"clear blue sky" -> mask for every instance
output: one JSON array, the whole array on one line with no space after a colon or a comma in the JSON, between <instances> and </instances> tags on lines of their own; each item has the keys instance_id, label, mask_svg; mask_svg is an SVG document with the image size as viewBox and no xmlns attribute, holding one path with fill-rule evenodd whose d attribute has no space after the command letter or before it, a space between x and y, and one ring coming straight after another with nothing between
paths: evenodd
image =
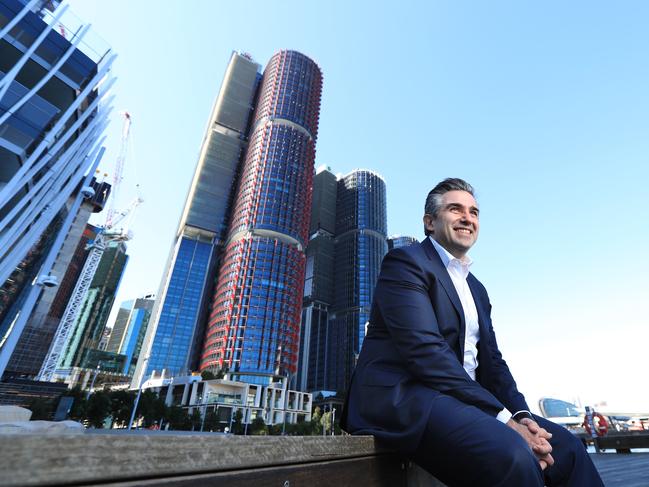
<instances>
[{"instance_id":1,"label":"clear blue sky","mask_svg":"<svg viewBox=\"0 0 649 487\"><path fill-rule=\"evenodd\" d=\"M113 71L117 77L115 110L128 109L133 116L133 147L127 165L120 206L127 206L137 179L146 200L138 212L129 249L131 257L117 300L156 291L190 182L209 113L232 49L249 52L263 66L277 49L296 49L313 58L325 73L316 162L343 173L359 167L377 170L388 183L388 232L422 236L421 214L425 195L435 183L446 176L464 177L476 187L481 208L481 237L471 254L475 261L473 271L490 292L495 328L504 354L530 404L543 395L649 409L646 350L649 342L647 277L649 273L646 183L649 179L649 4L642 1L599 2L443 1L399 2L179 1L74 0L70 7L120 54ZM116 114L110 128L104 169L110 173L119 147L120 120Z\"/></svg>"}]
</instances>

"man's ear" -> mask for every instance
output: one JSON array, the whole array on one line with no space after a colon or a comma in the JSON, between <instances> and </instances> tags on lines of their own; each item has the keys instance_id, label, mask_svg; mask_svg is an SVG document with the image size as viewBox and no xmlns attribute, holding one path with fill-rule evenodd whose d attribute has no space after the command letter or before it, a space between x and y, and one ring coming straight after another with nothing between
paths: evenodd
<instances>
[{"instance_id":1,"label":"man's ear","mask_svg":"<svg viewBox=\"0 0 649 487\"><path fill-rule=\"evenodd\" d=\"M430 214L425 214L422 219L423 220L424 226L428 233L433 234L434 232L434 227L433 218Z\"/></svg>"}]
</instances>

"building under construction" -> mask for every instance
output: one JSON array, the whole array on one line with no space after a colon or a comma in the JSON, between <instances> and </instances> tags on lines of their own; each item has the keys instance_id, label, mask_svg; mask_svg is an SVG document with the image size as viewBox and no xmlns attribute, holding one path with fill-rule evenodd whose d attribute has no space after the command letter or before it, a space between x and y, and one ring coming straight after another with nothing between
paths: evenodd
<instances>
[{"instance_id":1,"label":"building under construction","mask_svg":"<svg viewBox=\"0 0 649 487\"><path fill-rule=\"evenodd\" d=\"M114 80L109 73L115 55L98 39L88 40L89 25L80 25L78 18L57 1L0 0L0 375L4 372L26 328L28 332L21 349L38 349L41 357L51 341L56 318L67 301L74 278L69 272L90 213L102 210L111 185L92 180L104 152L102 134L108 122L111 100L109 93ZM34 357L28 359L23 355L14 360L15 369L7 373L31 376L36 368Z\"/></svg>"}]
</instances>

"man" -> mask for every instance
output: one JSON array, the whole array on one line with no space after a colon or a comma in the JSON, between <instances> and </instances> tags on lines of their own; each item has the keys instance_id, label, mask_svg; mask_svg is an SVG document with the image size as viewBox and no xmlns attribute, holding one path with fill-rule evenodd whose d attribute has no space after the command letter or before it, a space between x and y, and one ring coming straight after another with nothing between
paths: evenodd
<instances>
[{"instance_id":1,"label":"man","mask_svg":"<svg viewBox=\"0 0 649 487\"><path fill-rule=\"evenodd\" d=\"M449 486L572 486L596 487L604 485L581 442L565 429L531 413L499 351L490 317L491 306L485 287L468 271L472 261L466 254L477 240L479 229L479 211L472 186L460 179L445 179L428 194L423 221L427 238L420 244L391 250L385 257L375 291L369 326L351 383L342 423L349 433L374 435L381 443L404 453Z\"/></svg>"}]
</instances>

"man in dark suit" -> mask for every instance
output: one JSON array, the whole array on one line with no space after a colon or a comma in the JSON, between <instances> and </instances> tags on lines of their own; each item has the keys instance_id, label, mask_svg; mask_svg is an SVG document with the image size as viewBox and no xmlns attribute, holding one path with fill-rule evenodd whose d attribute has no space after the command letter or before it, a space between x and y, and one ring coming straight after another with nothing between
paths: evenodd
<instances>
[{"instance_id":1,"label":"man in dark suit","mask_svg":"<svg viewBox=\"0 0 649 487\"><path fill-rule=\"evenodd\" d=\"M565 429L531 413L499 351L490 317L491 306L485 287L468 271L472 261L466 254L476 241L479 230L479 211L472 186L460 179L445 179L428 194L423 221L427 238L420 244L394 249L385 256L376 288L368 328L351 383L343 416L343 427L352 434L373 434L381 443L404 453L449 486L572 486L596 487L604 485L581 442Z\"/></svg>"}]
</instances>

